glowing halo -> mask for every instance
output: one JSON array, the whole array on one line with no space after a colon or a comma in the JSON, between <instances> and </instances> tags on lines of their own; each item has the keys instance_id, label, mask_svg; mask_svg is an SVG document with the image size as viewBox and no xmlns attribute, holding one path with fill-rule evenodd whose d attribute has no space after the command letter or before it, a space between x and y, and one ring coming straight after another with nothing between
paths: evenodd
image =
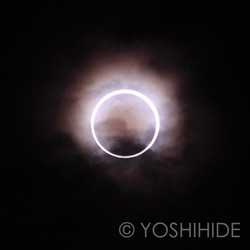
<instances>
[{"instance_id":1,"label":"glowing halo","mask_svg":"<svg viewBox=\"0 0 250 250\"><path fill-rule=\"evenodd\" d=\"M141 155L147 151L155 142L158 136L160 127L160 120L158 112L155 106L151 100L147 97L141 93L133 90L125 89L120 89L122 90L117 90L110 93L104 96L96 105L93 111L91 118L91 131L94 139L98 146L106 153L114 157L121 158L133 158ZM153 138L147 146L147 147L138 153L126 156L115 154L107 150L99 141L96 135L94 127L95 127L95 120L96 114L101 105L110 98L117 95L121 95L122 94L127 94L136 96L140 98L147 103L153 112L155 119L155 130Z\"/></svg>"}]
</instances>

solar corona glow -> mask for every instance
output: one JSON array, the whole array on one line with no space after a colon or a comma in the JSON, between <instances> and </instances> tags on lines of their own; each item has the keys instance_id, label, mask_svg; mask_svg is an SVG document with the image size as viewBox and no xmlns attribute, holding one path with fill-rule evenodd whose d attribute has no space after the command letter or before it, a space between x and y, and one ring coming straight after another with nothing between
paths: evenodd
<instances>
[{"instance_id":1,"label":"solar corona glow","mask_svg":"<svg viewBox=\"0 0 250 250\"><path fill-rule=\"evenodd\" d=\"M138 157L144 153L149 149L150 149L155 142L158 136L160 127L160 120L158 112L155 106L151 100L147 97L141 93L137 91L128 89L120 89L122 90L117 90L110 93L106 95L102 98L99 101L96 105L93 111L91 118L91 129L92 135L97 145L106 153L114 157L119 158L125 158L125 159ZM97 137L96 135L95 128L95 118L98 111L102 104L109 99L118 95L132 95L137 97L143 100L149 106L152 111L154 115L155 121L155 131L152 139L146 147L141 151L135 154L129 155L121 155L115 154L106 149L100 142Z\"/></svg>"}]
</instances>

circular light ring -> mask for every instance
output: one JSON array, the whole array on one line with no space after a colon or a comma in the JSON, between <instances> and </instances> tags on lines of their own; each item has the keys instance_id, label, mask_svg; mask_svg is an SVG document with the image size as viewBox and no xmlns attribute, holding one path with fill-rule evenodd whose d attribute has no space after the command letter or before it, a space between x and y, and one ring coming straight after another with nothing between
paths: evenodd
<instances>
[{"instance_id":1,"label":"circular light ring","mask_svg":"<svg viewBox=\"0 0 250 250\"><path fill-rule=\"evenodd\" d=\"M155 142L159 133L160 125L160 120L158 112L155 106L151 100L147 97L141 93L133 90L125 89L121 89L123 90L117 90L110 93L104 96L96 105L93 111L91 119L91 129L93 137L98 146L106 153L114 157L121 158L133 158L141 155L147 151ZM127 94L136 96L140 98L148 104L152 111L154 115L155 121L155 130L153 138L147 146L147 147L138 153L126 156L115 154L107 150L99 141L96 135L94 127L95 125L95 118L98 110L102 104L110 98L117 95L121 95L122 94Z\"/></svg>"}]
</instances>

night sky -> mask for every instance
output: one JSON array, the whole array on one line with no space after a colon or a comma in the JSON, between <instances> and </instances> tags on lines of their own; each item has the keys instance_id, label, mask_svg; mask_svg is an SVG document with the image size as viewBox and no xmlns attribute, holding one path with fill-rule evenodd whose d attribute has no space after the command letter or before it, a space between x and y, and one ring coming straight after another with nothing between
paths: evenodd
<instances>
[{"instance_id":1,"label":"night sky","mask_svg":"<svg viewBox=\"0 0 250 250\"><path fill-rule=\"evenodd\" d=\"M246 90L247 54L248 50L246 40L248 28L245 13L228 4L185 6L180 3L162 6L152 4L108 4L104 6L82 4L79 8L67 6L7 6L1 22L3 26L1 42L3 53L1 94L4 101L2 117L3 130L1 143L4 149L1 167L4 186L2 190L6 199L7 212L3 215L5 222L3 232L8 245L28 249L200 249L243 249L242 240L245 233L243 228L246 197L243 176L247 166L246 159L248 142L245 134L250 124L244 121L248 117ZM126 57L125 65L130 65L139 56L144 63L143 69L152 69L155 75L172 79L170 90L175 89L174 100L178 105L178 129L174 126L164 132L158 143L159 150L149 150L138 158L125 160L98 153L100 149L95 145L77 141L72 110L81 98L74 95L78 90L80 78L88 79L83 83L83 93L91 85L91 81L104 65L113 60L118 66L120 57L125 55L132 57L132 61ZM241 222L241 239L208 239L177 239L149 237L145 239L139 229L130 239L121 238L118 229L120 224L128 220L137 227L139 223L174 222L210 222ZM118 141L112 150L116 152L133 152L143 147L131 139ZM170 146L165 147L164 140L173 134L174 139ZM82 101L83 105L89 97L83 96ZM94 91L99 92L98 85Z\"/></svg>"}]
</instances>

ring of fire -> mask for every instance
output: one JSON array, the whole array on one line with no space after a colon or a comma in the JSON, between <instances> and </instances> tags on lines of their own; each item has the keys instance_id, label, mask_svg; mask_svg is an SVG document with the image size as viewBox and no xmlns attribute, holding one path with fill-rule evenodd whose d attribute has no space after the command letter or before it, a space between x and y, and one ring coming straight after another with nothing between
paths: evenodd
<instances>
[{"instance_id":1,"label":"ring of fire","mask_svg":"<svg viewBox=\"0 0 250 250\"><path fill-rule=\"evenodd\" d=\"M150 149L155 142L158 136L160 128L160 120L158 112L155 106L151 100L147 97L141 93L137 91L127 89L123 89L121 90L117 90L110 93L104 96L96 105L93 111L91 118L91 129L92 135L97 145L106 153L114 157L119 158L123 158L125 159L137 157L141 155L147 151L149 149ZM122 95L124 94L133 95L141 99L146 102L151 109L154 115L155 121L155 131L152 139L148 145L141 151L138 153L130 155L121 155L115 154L109 151L101 144L96 135L95 130L95 118L98 110L104 102L116 95Z\"/></svg>"}]
</instances>

